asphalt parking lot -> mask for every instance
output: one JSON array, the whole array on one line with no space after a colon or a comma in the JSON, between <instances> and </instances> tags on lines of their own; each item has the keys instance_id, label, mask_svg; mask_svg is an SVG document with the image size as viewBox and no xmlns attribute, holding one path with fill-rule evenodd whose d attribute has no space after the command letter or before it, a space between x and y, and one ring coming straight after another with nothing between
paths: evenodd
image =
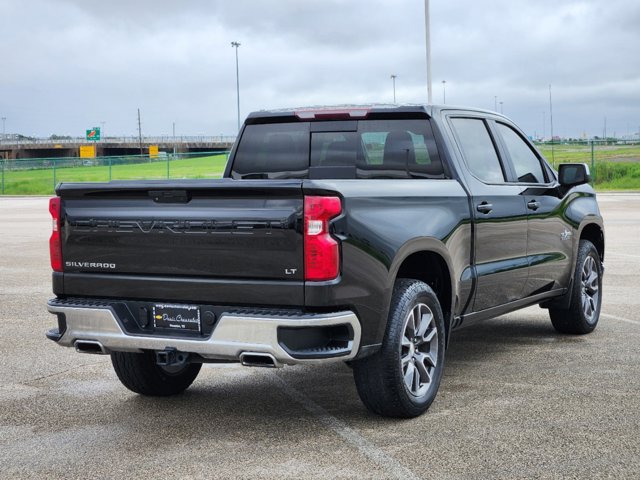
<instances>
[{"instance_id":1,"label":"asphalt parking lot","mask_svg":"<svg viewBox=\"0 0 640 480\"><path fill-rule=\"evenodd\" d=\"M253 369L232 365L205 365L193 386L184 395L163 399L141 398L122 387L105 356L81 355L54 345L44 337L45 330L54 326L54 317L46 312L45 301L51 297L48 246L50 223L46 198L0 198L0 478L256 478L640 478L640 274L640 195L612 194L599 196L606 227L606 264L603 315L595 333L579 337L556 335L545 310L533 307L456 332L446 356L446 370L438 397L428 413L414 420L389 420L370 415L358 399L350 369L342 364L324 367L290 367L279 370Z\"/></svg>"}]
</instances>

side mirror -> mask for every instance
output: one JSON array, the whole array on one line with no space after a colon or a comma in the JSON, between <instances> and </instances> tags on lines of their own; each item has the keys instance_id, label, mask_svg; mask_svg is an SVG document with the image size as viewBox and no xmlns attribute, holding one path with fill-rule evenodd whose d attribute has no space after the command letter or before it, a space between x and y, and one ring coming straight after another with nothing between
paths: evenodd
<instances>
[{"instance_id":1,"label":"side mirror","mask_svg":"<svg viewBox=\"0 0 640 480\"><path fill-rule=\"evenodd\" d=\"M571 187L583 184L589 183L591 180L590 172L588 166L584 163L574 163L572 164L568 163L566 164L560 164L558 170L558 178L560 185L567 187Z\"/></svg>"}]
</instances>

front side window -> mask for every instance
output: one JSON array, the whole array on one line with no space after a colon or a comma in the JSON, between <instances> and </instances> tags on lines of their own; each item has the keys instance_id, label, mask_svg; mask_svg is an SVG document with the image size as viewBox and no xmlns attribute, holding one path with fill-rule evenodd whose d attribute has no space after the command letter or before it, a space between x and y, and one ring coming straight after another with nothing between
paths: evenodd
<instances>
[{"instance_id":1,"label":"front side window","mask_svg":"<svg viewBox=\"0 0 640 480\"><path fill-rule=\"evenodd\" d=\"M482 119L470 118L453 118L451 121L457 135L460 147L467 165L472 174L482 181L488 183L503 183L505 179L503 170L493 142L485 123Z\"/></svg>"},{"instance_id":2,"label":"front side window","mask_svg":"<svg viewBox=\"0 0 640 480\"><path fill-rule=\"evenodd\" d=\"M500 123L496 123L499 132L503 140L508 152L514 166L518 182L527 183L545 183L545 177L541 163L537 156L517 132L507 125Z\"/></svg>"}]
</instances>

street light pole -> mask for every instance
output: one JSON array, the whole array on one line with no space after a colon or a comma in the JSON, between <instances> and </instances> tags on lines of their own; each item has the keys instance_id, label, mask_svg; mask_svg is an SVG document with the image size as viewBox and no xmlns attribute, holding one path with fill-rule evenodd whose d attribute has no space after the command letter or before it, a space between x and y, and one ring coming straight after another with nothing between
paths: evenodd
<instances>
[{"instance_id":1,"label":"street light pole","mask_svg":"<svg viewBox=\"0 0 640 480\"><path fill-rule=\"evenodd\" d=\"M499 102L500 106L500 113L503 114L503 101L501 101Z\"/></svg>"},{"instance_id":2,"label":"street light pole","mask_svg":"<svg viewBox=\"0 0 640 480\"><path fill-rule=\"evenodd\" d=\"M240 104L239 81L239 73L238 52L238 48L241 44L239 42L233 41L230 45L235 48L236 62L236 69L237 103L237 121L238 133L240 129Z\"/></svg>"},{"instance_id":3,"label":"street light pole","mask_svg":"<svg viewBox=\"0 0 640 480\"><path fill-rule=\"evenodd\" d=\"M446 80L442 80L443 90L443 104L446 104Z\"/></svg>"},{"instance_id":4,"label":"street light pole","mask_svg":"<svg viewBox=\"0 0 640 480\"><path fill-rule=\"evenodd\" d=\"M425 0L425 25L426 47L427 80L428 104L432 104L432 90L431 53L430 30L430 19L429 4L429 0Z\"/></svg>"},{"instance_id":5,"label":"street light pole","mask_svg":"<svg viewBox=\"0 0 640 480\"><path fill-rule=\"evenodd\" d=\"M176 121L172 122L172 126L173 144L173 156L175 159L176 153L176 147L175 128L175 122Z\"/></svg>"},{"instance_id":6,"label":"street light pole","mask_svg":"<svg viewBox=\"0 0 640 480\"><path fill-rule=\"evenodd\" d=\"M497 96L494 96L494 111L497 112Z\"/></svg>"},{"instance_id":7,"label":"street light pole","mask_svg":"<svg viewBox=\"0 0 640 480\"><path fill-rule=\"evenodd\" d=\"M4 141L6 135L5 128L6 117L2 117L2 125L3 123L2 131L2 140Z\"/></svg>"},{"instance_id":8,"label":"street light pole","mask_svg":"<svg viewBox=\"0 0 640 480\"><path fill-rule=\"evenodd\" d=\"M396 104L396 81L397 75L395 74L393 74L389 77L392 79L393 87L393 103Z\"/></svg>"},{"instance_id":9,"label":"street light pole","mask_svg":"<svg viewBox=\"0 0 640 480\"><path fill-rule=\"evenodd\" d=\"M550 129L551 143L552 165L555 169L555 163L554 142L554 135L553 120L552 97L552 91L551 84L549 84L549 96L550 118Z\"/></svg>"}]
</instances>

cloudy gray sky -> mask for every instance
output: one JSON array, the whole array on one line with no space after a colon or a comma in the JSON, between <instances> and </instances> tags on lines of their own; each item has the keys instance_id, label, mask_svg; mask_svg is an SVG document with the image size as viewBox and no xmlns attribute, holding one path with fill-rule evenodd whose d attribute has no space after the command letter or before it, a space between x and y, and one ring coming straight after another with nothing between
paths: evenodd
<instances>
[{"instance_id":1,"label":"cloudy gray sky","mask_svg":"<svg viewBox=\"0 0 640 480\"><path fill-rule=\"evenodd\" d=\"M391 74L397 74L397 102L426 103L426 78L423 0L171 0L117 0L93 2L74 0L0 0L0 116L6 117L6 132L43 136L54 134L83 135L85 129L103 123L106 135L134 135L137 129L136 108L141 108L144 135L170 134L175 121L177 135L206 135L235 134L236 127L235 53L229 42L239 41L241 114L255 110L291 106L345 103L392 102ZM565 136L602 135L606 116L608 134L626 135L640 130L640 3L636 0L431 0L433 102L443 101L442 80L446 80L446 103L493 109L496 95L506 115L515 120L529 135L549 133L549 83L552 87L554 132Z\"/></svg>"}]
</instances>

